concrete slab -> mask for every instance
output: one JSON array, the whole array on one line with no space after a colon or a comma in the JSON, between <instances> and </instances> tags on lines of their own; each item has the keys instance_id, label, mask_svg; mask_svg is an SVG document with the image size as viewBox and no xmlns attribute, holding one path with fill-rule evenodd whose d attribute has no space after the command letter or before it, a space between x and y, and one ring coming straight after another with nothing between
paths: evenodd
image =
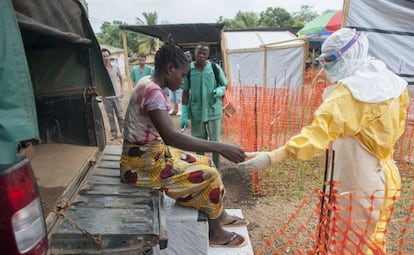
<instances>
[{"instance_id":1,"label":"concrete slab","mask_svg":"<svg viewBox=\"0 0 414 255\"><path fill-rule=\"evenodd\" d=\"M209 247L208 250L208 255L254 255L253 250L248 231L246 226L241 226L243 227L225 227L226 230L229 231L235 232L242 235L247 239L247 243L248 244L243 247L237 248L223 248ZM241 209L226 209L227 213L231 215L235 215L239 217L243 217Z\"/></svg>"}]
</instances>

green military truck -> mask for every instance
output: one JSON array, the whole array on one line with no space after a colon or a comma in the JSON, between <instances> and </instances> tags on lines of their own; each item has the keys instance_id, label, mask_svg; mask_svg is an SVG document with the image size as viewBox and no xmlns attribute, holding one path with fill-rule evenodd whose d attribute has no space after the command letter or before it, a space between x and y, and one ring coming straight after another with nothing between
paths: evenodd
<instances>
[{"instance_id":1,"label":"green military truck","mask_svg":"<svg viewBox=\"0 0 414 255\"><path fill-rule=\"evenodd\" d=\"M163 226L165 219L159 209L162 196L156 191L131 187L120 182L119 169L120 146L107 146L103 118L96 95L113 95L112 84L104 66L99 46L88 19L86 2L79 0L37 0L33 1L19 0L1 0L0 5L0 190L0 254L140 254L150 254L155 244L162 248L166 246L166 233ZM33 145L35 156L31 161L26 157L25 146ZM55 185L59 178L65 181Z\"/></svg>"},{"instance_id":2,"label":"green military truck","mask_svg":"<svg viewBox=\"0 0 414 255\"><path fill-rule=\"evenodd\" d=\"M157 190L137 188L120 182L119 165L121 145L107 145L103 117L97 96L108 96L114 94L109 76L105 68L99 46L88 19L87 5L84 0L1 0L0 5L0 209L0 254L15 255L74 254L153 254L157 255L206 254L252 254L251 245L229 251L224 248L212 248L208 246L208 224L206 215L194 209L177 206L174 201ZM243 228L243 235L248 236L247 229ZM30 158L33 147L35 156Z\"/></svg>"}]
</instances>

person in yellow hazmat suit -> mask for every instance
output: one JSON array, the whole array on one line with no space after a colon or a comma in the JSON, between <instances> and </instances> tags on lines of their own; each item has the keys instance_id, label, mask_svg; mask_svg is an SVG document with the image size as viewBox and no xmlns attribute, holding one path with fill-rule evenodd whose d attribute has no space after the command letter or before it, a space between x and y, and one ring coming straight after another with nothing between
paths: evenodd
<instances>
[{"instance_id":1,"label":"person in yellow hazmat suit","mask_svg":"<svg viewBox=\"0 0 414 255\"><path fill-rule=\"evenodd\" d=\"M338 183L335 187L338 191L338 200L348 212L348 218L354 223L352 231L359 231L365 235L371 247L376 247L385 252L385 232L388 220L391 216L391 208L395 202L394 198L399 196L401 185L399 171L393 160L393 147L404 131L407 109L409 101L407 86L407 82L389 70L382 61L373 58L368 55L369 40L363 33L349 28L342 28L331 35L323 44L319 62L324 69L327 77L334 85L329 86L324 90L322 103L315 112L311 124L303 127L300 133L292 137L281 147L269 152L254 152L246 153L250 159L239 164L240 169L247 171L263 169L286 159L307 160L323 154L333 141L332 147L335 151L335 160L333 178ZM354 191L366 199L353 198L351 202L344 197ZM346 246L346 234L342 231L343 237L337 237L336 244L341 242ZM374 195L373 201L367 197ZM348 208L355 208L351 213ZM372 206L374 210L368 210Z\"/></svg>"}]
</instances>

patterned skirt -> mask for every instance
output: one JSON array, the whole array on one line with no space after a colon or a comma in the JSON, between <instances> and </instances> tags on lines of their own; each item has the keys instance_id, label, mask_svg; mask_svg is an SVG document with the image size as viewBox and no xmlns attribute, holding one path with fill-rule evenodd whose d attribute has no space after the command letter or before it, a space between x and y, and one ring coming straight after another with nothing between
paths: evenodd
<instances>
[{"instance_id":1,"label":"patterned skirt","mask_svg":"<svg viewBox=\"0 0 414 255\"><path fill-rule=\"evenodd\" d=\"M166 145L161 141L157 141L147 144L135 144L124 141L120 165L120 172L122 181L126 183L141 187L162 189L169 196L175 199L177 203L184 206L196 208L206 213L210 219L215 219L219 217L223 210L222 201L225 191L220 174L211 161L207 156L198 155L186 152Z\"/></svg>"}]
</instances>

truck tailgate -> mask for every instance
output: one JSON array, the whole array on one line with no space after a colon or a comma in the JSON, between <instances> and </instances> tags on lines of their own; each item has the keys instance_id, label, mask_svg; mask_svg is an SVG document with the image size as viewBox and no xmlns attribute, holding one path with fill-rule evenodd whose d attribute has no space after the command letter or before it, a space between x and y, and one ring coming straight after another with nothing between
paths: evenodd
<instances>
[{"instance_id":1,"label":"truck tailgate","mask_svg":"<svg viewBox=\"0 0 414 255\"><path fill-rule=\"evenodd\" d=\"M163 247L165 223L163 219L162 195L156 190L140 188L121 183L119 173L119 162L121 151L121 145L108 145L94 168L81 185L79 191L63 212L60 221L52 231L50 241L50 254L100 254L104 253L113 254L142 254L158 243Z\"/></svg>"}]
</instances>

